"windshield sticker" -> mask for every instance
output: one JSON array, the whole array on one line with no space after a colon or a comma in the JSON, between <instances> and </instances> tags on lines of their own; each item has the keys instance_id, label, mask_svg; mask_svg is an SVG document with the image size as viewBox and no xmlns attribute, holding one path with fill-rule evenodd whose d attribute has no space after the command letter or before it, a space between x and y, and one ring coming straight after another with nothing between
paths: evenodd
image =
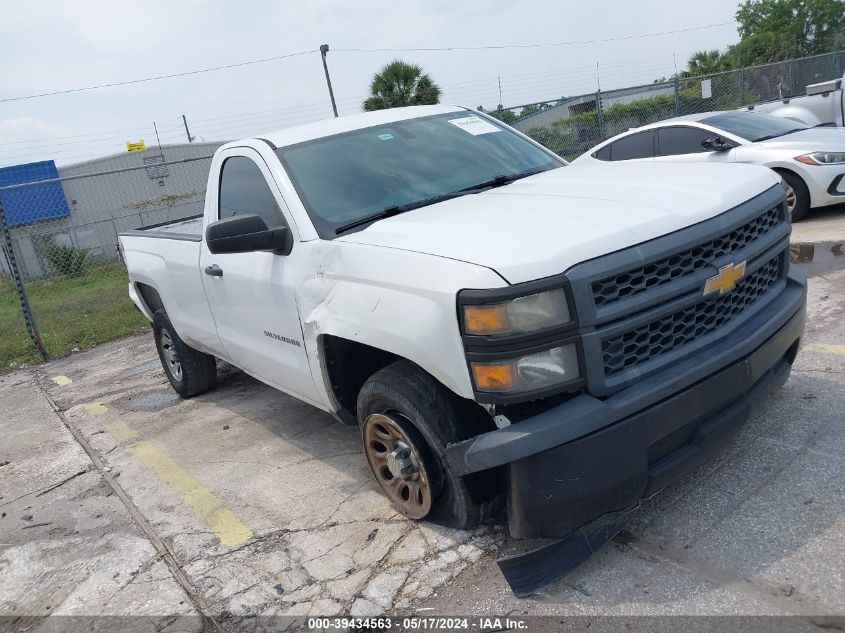
<instances>
[{"instance_id":1,"label":"windshield sticker","mask_svg":"<svg viewBox=\"0 0 845 633\"><path fill-rule=\"evenodd\" d=\"M383 141L389 140L394 138L393 134L388 133L378 134L378 138Z\"/></svg>"},{"instance_id":2,"label":"windshield sticker","mask_svg":"<svg viewBox=\"0 0 845 633\"><path fill-rule=\"evenodd\" d=\"M501 132L501 129L485 120L474 116L450 119L449 123L473 135L479 135L494 132Z\"/></svg>"}]
</instances>

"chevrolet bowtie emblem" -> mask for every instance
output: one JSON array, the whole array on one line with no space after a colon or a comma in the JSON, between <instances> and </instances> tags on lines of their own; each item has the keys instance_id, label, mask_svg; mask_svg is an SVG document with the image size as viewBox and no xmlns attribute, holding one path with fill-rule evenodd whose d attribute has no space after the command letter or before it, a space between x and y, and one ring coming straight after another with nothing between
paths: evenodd
<instances>
[{"instance_id":1,"label":"chevrolet bowtie emblem","mask_svg":"<svg viewBox=\"0 0 845 633\"><path fill-rule=\"evenodd\" d=\"M734 289L737 281L745 275L746 267L746 260L736 264L729 264L720 268L718 274L706 280L703 295L708 295L718 291L722 294L726 293Z\"/></svg>"}]
</instances>

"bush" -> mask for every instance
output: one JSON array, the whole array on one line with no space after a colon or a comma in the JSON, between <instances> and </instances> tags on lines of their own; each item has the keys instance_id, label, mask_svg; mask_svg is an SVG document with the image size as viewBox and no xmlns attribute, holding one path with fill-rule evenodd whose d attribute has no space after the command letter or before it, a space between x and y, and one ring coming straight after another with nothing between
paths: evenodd
<instances>
[{"instance_id":1,"label":"bush","mask_svg":"<svg viewBox=\"0 0 845 633\"><path fill-rule=\"evenodd\" d=\"M51 240L44 244L43 253L55 273L71 278L79 277L83 275L87 267L87 263L88 249L80 249L66 245L58 244Z\"/></svg>"}]
</instances>

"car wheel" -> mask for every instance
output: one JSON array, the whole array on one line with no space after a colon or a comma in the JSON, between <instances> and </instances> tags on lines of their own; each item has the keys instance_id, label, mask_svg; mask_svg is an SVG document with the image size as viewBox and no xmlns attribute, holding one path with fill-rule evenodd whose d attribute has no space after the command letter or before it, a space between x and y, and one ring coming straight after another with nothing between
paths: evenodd
<instances>
[{"instance_id":1,"label":"car wheel","mask_svg":"<svg viewBox=\"0 0 845 633\"><path fill-rule=\"evenodd\" d=\"M182 397L189 398L209 390L216 384L216 359L211 355L195 350L182 341L173 327L166 312L162 308L153 314L153 332L158 354L166 375L174 390Z\"/></svg>"},{"instance_id":2,"label":"car wheel","mask_svg":"<svg viewBox=\"0 0 845 633\"><path fill-rule=\"evenodd\" d=\"M359 392L357 407L365 455L376 482L398 512L411 519L426 519L449 527L465 529L476 527L481 517L481 505L473 501L464 480L453 472L445 458L445 446L459 439L456 427L458 418L450 392L415 365L406 361L398 361L378 371L369 378Z\"/></svg>"},{"instance_id":3,"label":"car wheel","mask_svg":"<svg viewBox=\"0 0 845 633\"><path fill-rule=\"evenodd\" d=\"M790 172L779 172L784 181L785 185L787 205L791 220L794 222L801 220L808 214L810 207L810 196L806 185L800 177Z\"/></svg>"}]
</instances>

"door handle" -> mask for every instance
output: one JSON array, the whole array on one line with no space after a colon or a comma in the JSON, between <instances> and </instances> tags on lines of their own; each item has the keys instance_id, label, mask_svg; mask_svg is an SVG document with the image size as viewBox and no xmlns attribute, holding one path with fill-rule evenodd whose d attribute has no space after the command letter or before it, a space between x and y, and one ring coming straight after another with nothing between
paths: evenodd
<instances>
[{"instance_id":1,"label":"door handle","mask_svg":"<svg viewBox=\"0 0 845 633\"><path fill-rule=\"evenodd\" d=\"M223 272L221 268L216 264L212 265L206 266L204 270L205 274L212 276L219 277L223 277Z\"/></svg>"}]
</instances>

